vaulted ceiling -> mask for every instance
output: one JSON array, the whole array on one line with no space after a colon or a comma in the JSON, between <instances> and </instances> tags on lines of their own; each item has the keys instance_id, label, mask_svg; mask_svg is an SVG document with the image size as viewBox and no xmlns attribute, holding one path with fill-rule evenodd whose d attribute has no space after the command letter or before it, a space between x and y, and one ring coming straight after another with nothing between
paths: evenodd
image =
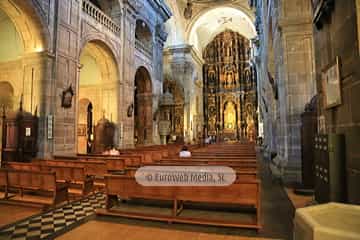
<instances>
[{"instance_id":1,"label":"vaulted ceiling","mask_svg":"<svg viewBox=\"0 0 360 240\"><path fill-rule=\"evenodd\" d=\"M256 32L254 24L255 18L254 12L250 8L247 0L191 0L190 8L189 9L188 0L165 0L173 12L173 17L168 21L167 26L169 37L166 46L170 47L174 45L183 44L191 44L200 55L208 43L219 33L227 29L229 29L237 32L249 39L256 37ZM190 15L186 15L185 11L190 10Z\"/></svg>"}]
</instances>

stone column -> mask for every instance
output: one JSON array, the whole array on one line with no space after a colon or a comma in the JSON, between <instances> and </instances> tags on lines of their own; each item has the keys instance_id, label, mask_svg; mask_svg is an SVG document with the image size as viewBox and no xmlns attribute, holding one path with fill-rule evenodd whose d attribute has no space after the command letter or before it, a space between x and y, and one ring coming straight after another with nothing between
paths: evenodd
<instances>
[{"instance_id":1,"label":"stone column","mask_svg":"<svg viewBox=\"0 0 360 240\"><path fill-rule=\"evenodd\" d=\"M122 85L120 85L121 90L123 98L121 100L120 106L123 106L119 114L119 119L121 119L123 132L122 135L122 148L134 147L134 112L131 117L127 117L127 107L134 103L134 85L136 69L135 68L135 60L134 56L135 46L135 38L136 16L135 2L126 0L123 0L122 9L122 30L122 34L121 38L122 42L122 56L120 69L120 76L122 80Z\"/></svg>"},{"instance_id":2,"label":"stone column","mask_svg":"<svg viewBox=\"0 0 360 240\"><path fill-rule=\"evenodd\" d=\"M276 126L278 162L284 167L284 181L301 181L301 120L300 116L306 105L316 93L314 69L313 32L310 1L303 0L301 1L282 1L280 16L278 20L278 29L275 30L274 43L275 56L278 55L275 60L275 64L277 69L275 77L278 84L279 98L277 105Z\"/></svg>"},{"instance_id":3,"label":"stone column","mask_svg":"<svg viewBox=\"0 0 360 240\"><path fill-rule=\"evenodd\" d=\"M172 79L176 81L178 85L184 89L184 128L184 137L185 142L189 142L192 140L187 138L191 134L186 134L190 128L190 124L191 104L190 94L189 90L195 87L193 80L193 76L195 68L195 64L192 55L192 46L186 44L182 45L174 46L168 48L166 51L165 56L168 62L171 66L171 75Z\"/></svg>"},{"instance_id":4,"label":"stone column","mask_svg":"<svg viewBox=\"0 0 360 240\"><path fill-rule=\"evenodd\" d=\"M71 86L77 95L78 82L77 76L80 30L81 1L75 0L68 1L57 1L58 6L55 9L55 15L57 19L54 30L56 40L54 58L54 64L55 68L52 70L56 80L52 83L46 84L44 91L45 94L52 92L51 94L43 96L46 103L45 108L49 108L45 112L54 114L53 154L72 154L76 153L76 145L77 125L76 127L77 96L75 95L72 100L72 106L69 108L63 108L61 102L61 98L63 91ZM40 120L41 125L45 125L45 118L43 122ZM51 65L51 59L47 64ZM49 150L43 149L42 151L46 152Z\"/></svg>"},{"instance_id":5,"label":"stone column","mask_svg":"<svg viewBox=\"0 0 360 240\"><path fill-rule=\"evenodd\" d=\"M164 72L163 69L163 60L164 44L167 38L167 34L164 28L164 23L158 23L155 29L155 33L153 53L154 69L154 73L155 79L152 80L159 83L152 87L159 86L162 88L158 91L153 90L153 116L155 116L156 112L159 108L159 104L160 96L164 90L162 89L163 85ZM160 136L158 130L158 121L152 121L153 124L152 129L153 127L152 135L153 139L152 144L161 144L160 140Z\"/></svg>"}]
</instances>

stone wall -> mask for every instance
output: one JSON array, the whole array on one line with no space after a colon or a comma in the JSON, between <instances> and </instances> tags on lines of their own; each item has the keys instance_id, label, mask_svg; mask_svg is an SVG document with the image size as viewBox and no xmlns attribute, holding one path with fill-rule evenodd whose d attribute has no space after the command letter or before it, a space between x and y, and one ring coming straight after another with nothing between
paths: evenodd
<instances>
[{"instance_id":1,"label":"stone wall","mask_svg":"<svg viewBox=\"0 0 360 240\"><path fill-rule=\"evenodd\" d=\"M203 119L202 82L202 67L203 63L202 59L199 59L191 46L186 44L182 45L172 46L167 48L164 53L164 64L168 66L165 70L165 74L169 79L171 81L176 81L177 86L182 89L183 101L183 109L184 115L182 121L184 141L187 143L198 142L199 132L202 132Z\"/></svg>"},{"instance_id":2,"label":"stone wall","mask_svg":"<svg viewBox=\"0 0 360 240\"><path fill-rule=\"evenodd\" d=\"M14 0L13 4L18 8L18 12L12 10L8 1L1 1L0 8L6 12L12 19L16 19L22 35L29 38L26 41L36 50L25 48L25 51L37 52L37 54L28 55L27 59L39 58L40 60L32 61L32 66L37 63L42 64L34 70L41 72L35 75L40 78L36 97L39 115L40 113L38 152L38 157L50 157L54 154L74 154L77 150L77 129L79 90L80 56L85 46L90 42L105 46L110 51L116 65L117 80L111 84L116 95L114 105L117 110L112 118L117 119L117 125L119 133L117 141L120 147L133 147L134 128L133 117L127 117L127 108L134 100L134 85L136 66L157 63L149 69L156 89L153 99L155 108L162 85L162 48L166 38L163 29L163 24L170 16L170 12L166 5L155 0L139 1L131 0L112 1L112 7L104 9L106 14L98 9L93 11L88 10L93 7L87 1L71 0L67 1L41 0L28 1ZM135 62L135 22L139 17L151 22L153 38L154 54L152 59L139 58ZM71 108L61 108L61 96L64 90L71 86L75 92ZM53 133L52 137L47 136L47 124L46 119L49 115L54 118ZM30 74L26 71L26 75L23 79L27 81ZM154 135L153 142L158 143L158 137ZM24 11L24 17L21 16L21 11ZM140 7L145 2L146 6ZM100 14L104 18L99 18ZM28 25L28 30L24 27Z\"/></svg>"},{"instance_id":3,"label":"stone wall","mask_svg":"<svg viewBox=\"0 0 360 240\"><path fill-rule=\"evenodd\" d=\"M325 120L325 132L330 133L345 134L347 151L346 158L346 164L349 171L347 175L348 179L347 183L350 184L348 190L348 194L353 196L352 199L357 198L357 204L359 204L360 195L358 190L358 184L360 180L360 164L359 157L360 119L360 111L359 109L360 95L359 44L359 26L357 24L360 17L359 0L344 0L340 2L336 1L335 6L330 16L324 23L321 29L314 28L315 57L316 61L316 70L317 88L320 95L320 111L319 116L324 116ZM324 69L335 63L336 57L339 57L340 63L340 75L342 102L339 106L327 109L325 108L321 74Z\"/></svg>"},{"instance_id":4,"label":"stone wall","mask_svg":"<svg viewBox=\"0 0 360 240\"><path fill-rule=\"evenodd\" d=\"M286 181L290 182L295 181L301 181L301 143L300 128L301 126L300 115L304 110L305 106L316 93L315 88L313 53L312 20L310 1L305 0L293 1L272 0L267 3L258 3L260 18L263 24L259 24L260 30L260 54L258 58L260 86L259 102L261 106L265 132L265 141L268 153L273 152L278 153L274 163L275 171Z\"/></svg>"}]
</instances>

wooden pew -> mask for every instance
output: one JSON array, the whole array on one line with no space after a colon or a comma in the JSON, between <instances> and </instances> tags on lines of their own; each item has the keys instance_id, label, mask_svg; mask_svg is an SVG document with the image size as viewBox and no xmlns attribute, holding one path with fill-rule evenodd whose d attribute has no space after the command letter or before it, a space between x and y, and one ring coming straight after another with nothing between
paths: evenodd
<instances>
[{"instance_id":1,"label":"wooden pew","mask_svg":"<svg viewBox=\"0 0 360 240\"><path fill-rule=\"evenodd\" d=\"M258 163L255 161L227 161L225 160L219 161L188 159L184 160L180 159L175 159L173 160L160 160L154 163L151 164L156 165L184 165L189 166L193 165L206 166L227 166L231 167L235 169L241 169L246 170L244 169L251 170L258 170Z\"/></svg>"},{"instance_id":2,"label":"wooden pew","mask_svg":"<svg viewBox=\"0 0 360 240\"><path fill-rule=\"evenodd\" d=\"M69 192L70 193L83 195L83 196L88 194L93 191L94 182L94 178L90 176L85 173L85 168L83 167L71 166L60 166L42 165L41 167L42 171L56 172L56 178L58 182L63 182L68 184Z\"/></svg>"},{"instance_id":3,"label":"wooden pew","mask_svg":"<svg viewBox=\"0 0 360 240\"><path fill-rule=\"evenodd\" d=\"M106 199L106 210L102 209L97 209L97 214L106 215L120 216L133 218L148 219L171 222L176 222L223 226L240 227L261 229L260 200L260 182L257 180L239 181L228 186L203 186L199 187L187 186L143 186L138 184L134 177L126 176L105 175L105 181L107 198ZM254 220L249 222L217 220L213 220L202 218L188 218L180 215L184 208L183 203L186 201L205 203L233 204L242 205L253 207L256 211L256 215ZM163 215L156 213L137 213L130 211L112 209L114 200L118 195L122 199L144 199L167 200L173 202L171 215Z\"/></svg>"},{"instance_id":4,"label":"wooden pew","mask_svg":"<svg viewBox=\"0 0 360 240\"><path fill-rule=\"evenodd\" d=\"M68 183L69 192L78 194L82 195L86 195L93 190L93 178L85 174L85 170L84 167L74 166L49 165L37 163L25 163L11 162L7 162L5 167L9 169L20 170L34 171L55 172L56 174L56 180L59 182Z\"/></svg>"},{"instance_id":5,"label":"wooden pew","mask_svg":"<svg viewBox=\"0 0 360 240\"><path fill-rule=\"evenodd\" d=\"M258 179L258 171L256 167L252 167L252 166L242 166L242 165L226 165L228 167L232 168L235 172L236 173L236 181L242 181L242 180L255 180L255 179ZM220 166L220 165L209 165L209 164L203 164L204 163L192 162L192 163L173 162L173 163L161 163L160 161L159 163L146 164L144 166L180 167L179 166L199 166L199 167L207 167L207 166ZM129 169L126 169L126 174L127 176L135 176L137 168L129 168ZM225 166L225 165L221 165L221 166Z\"/></svg>"},{"instance_id":6,"label":"wooden pew","mask_svg":"<svg viewBox=\"0 0 360 240\"><path fill-rule=\"evenodd\" d=\"M7 191L8 181L7 173L6 169L0 168L0 191L1 191L0 195L0 199L6 199L8 196L8 189Z\"/></svg>"},{"instance_id":7,"label":"wooden pew","mask_svg":"<svg viewBox=\"0 0 360 240\"><path fill-rule=\"evenodd\" d=\"M91 161L102 161L111 162L111 161L115 162L117 161L119 163L109 163L109 166L114 165L119 165L121 161L122 167L127 166L134 167L138 166L143 162L144 156L140 154L128 154L112 155L92 154L78 154L78 160Z\"/></svg>"},{"instance_id":8,"label":"wooden pew","mask_svg":"<svg viewBox=\"0 0 360 240\"><path fill-rule=\"evenodd\" d=\"M18 170L36 171L41 171L41 165L39 164L30 163L12 162L6 162L5 164L5 168L13 169Z\"/></svg>"},{"instance_id":9,"label":"wooden pew","mask_svg":"<svg viewBox=\"0 0 360 240\"><path fill-rule=\"evenodd\" d=\"M107 168L106 163L107 162L98 160L96 161L84 161L74 160L74 158L63 157L57 156L55 160L46 159L42 160L43 159L33 160L33 162L39 163L43 165L55 166L59 166L80 167L84 167L85 169L85 174L91 176L103 177L107 172Z\"/></svg>"},{"instance_id":10,"label":"wooden pew","mask_svg":"<svg viewBox=\"0 0 360 240\"><path fill-rule=\"evenodd\" d=\"M205 161L212 162L216 161L223 162L257 162L257 159L255 158L249 158L251 157L245 158L227 157L218 157L214 156L202 157L195 156L187 157L182 157L176 156L178 157L169 158L171 157L160 159L162 160L155 160L158 161L187 161L185 160L192 161L190 160L199 161Z\"/></svg>"},{"instance_id":11,"label":"wooden pew","mask_svg":"<svg viewBox=\"0 0 360 240\"><path fill-rule=\"evenodd\" d=\"M44 166L65 167L80 168L84 168L84 174L90 176L94 176L94 185L98 187L104 187L103 179L104 175L110 172L120 172L125 170L126 164L126 160L124 159L111 158L109 159L103 156L101 157L83 158L80 160L74 160L74 158L65 156L66 157L57 156L55 160L39 160L33 161L40 164ZM88 188L84 186L84 191L85 189L86 193ZM133 164L129 164L129 166L133 166Z\"/></svg>"},{"instance_id":12,"label":"wooden pew","mask_svg":"<svg viewBox=\"0 0 360 240\"><path fill-rule=\"evenodd\" d=\"M52 172L48 172L30 171L22 170L4 169L7 175L7 183L6 196L11 190L15 190L19 191L19 195L14 196L10 201L17 201L48 205L55 205L64 201L68 201L68 191L67 184L61 183L56 182L56 173ZM42 198L36 197L32 195L27 195L28 191L32 192L34 191L38 193L51 193L45 200L43 195Z\"/></svg>"},{"instance_id":13,"label":"wooden pew","mask_svg":"<svg viewBox=\"0 0 360 240\"><path fill-rule=\"evenodd\" d=\"M238 153L230 152L232 153L216 152L206 152L202 153L198 152L193 152L192 155L194 157L225 157L238 158L242 159L243 158L256 158L256 154L254 153L248 153L250 152L242 153Z\"/></svg>"},{"instance_id":14,"label":"wooden pew","mask_svg":"<svg viewBox=\"0 0 360 240\"><path fill-rule=\"evenodd\" d=\"M156 159L160 159L168 156L168 152L165 150L161 150L145 149L147 150L139 149L127 149L122 151L127 154L139 154L143 155L143 158L142 163L149 163Z\"/></svg>"}]
</instances>

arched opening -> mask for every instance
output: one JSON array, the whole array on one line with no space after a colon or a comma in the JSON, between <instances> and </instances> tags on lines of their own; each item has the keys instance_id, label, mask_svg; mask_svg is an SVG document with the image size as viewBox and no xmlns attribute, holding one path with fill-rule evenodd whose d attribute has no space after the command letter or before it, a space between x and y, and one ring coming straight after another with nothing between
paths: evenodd
<instances>
[{"instance_id":1,"label":"arched opening","mask_svg":"<svg viewBox=\"0 0 360 240\"><path fill-rule=\"evenodd\" d=\"M0 106L3 108L5 108L5 111L10 110L12 110L14 105L14 89L12 85L8 82L0 82Z\"/></svg>"},{"instance_id":2,"label":"arched opening","mask_svg":"<svg viewBox=\"0 0 360 240\"><path fill-rule=\"evenodd\" d=\"M152 114L152 84L150 75L146 68L140 67L137 71L135 77L135 83L134 106L134 115L135 113L134 120L135 125L134 128L134 140L136 145L143 145L152 143L152 129L153 125Z\"/></svg>"},{"instance_id":3,"label":"arched opening","mask_svg":"<svg viewBox=\"0 0 360 240\"><path fill-rule=\"evenodd\" d=\"M152 53L152 46L153 48L152 39L152 34L150 29L146 23L142 20L138 20L136 21L135 38L137 46L144 50L150 54Z\"/></svg>"},{"instance_id":4,"label":"arched opening","mask_svg":"<svg viewBox=\"0 0 360 240\"><path fill-rule=\"evenodd\" d=\"M228 29L238 33L242 35L248 39L252 39L257 35L255 27L252 20L247 13L239 9L231 7L218 7L209 10L205 12L196 18L197 19L188 26L190 26L187 32L187 39L190 44L194 46L195 50L201 53L208 44L213 40L215 36L224 31Z\"/></svg>"},{"instance_id":5,"label":"arched opening","mask_svg":"<svg viewBox=\"0 0 360 240\"><path fill-rule=\"evenodd\" d=\"M24 111L34 113L36 108L41 114L43 111L41 101L44 96L43 89L43 84L47 66L46 61L47 57L41 52L48 47L46 46L47 35L36 13L36 10L30 1L25 1L16 0L12 1L0 1L0 89L0 108L6 107L6 112L18 109L21 96L22 96L22 106ZM2 145L2 132L0 138L0 149ZM2 127L2 121L0 121L0 130Z\"/></svg>"},{"instance_id":6,"label":"arched opening","mask_svg":"<svg viewBox=\"0 0 360 240\"><path fill-rule=\"evenodd\" d=\"M82 99L80 99L78 109L79 114L78 115L78 128L77 132L78 138L78 153L87 153L91 152L91 142L93 139L93 106L90 100L86 98Z\"/></svg>"},{"instance_id":7,"label":"arched opening","mask_svg":"<svg viewBox=\"0 0 360 240\"><path fill-rule=\"evenodd\" d=\"M44 47L44 41L42 35L39 30L39 25L29 18L26 12L22 11L24 6L15 6L5 1L0 1L0 8L0 72L5 74L0 74L0 82L7 82L12 86L14 98L18 101L23 93L23 107L25 111L32 112L39 106L42 84L41 84L45 70L43 65L44 56L40 54ZM15 15L14 11L17 11L17 15Z\"/></svg>"},{"instance_id":8,"label":"arched opening","mask_svg":"<svg viewBox=\"0 0 360 240\"><path fill-rule=\"evenodd\" d=\"M117 125L118 121L118 95L119 85L118 72L115 58L110 48L105 43L96 40L86 43L80 55L80 62L79 91L78 98L79 100L78 113L77 148L79 153L85 153L90 151L89 146L92 142L94 138L93 134L95 125L103 118L106 118Z\"/></svg>"}]
</instances>

